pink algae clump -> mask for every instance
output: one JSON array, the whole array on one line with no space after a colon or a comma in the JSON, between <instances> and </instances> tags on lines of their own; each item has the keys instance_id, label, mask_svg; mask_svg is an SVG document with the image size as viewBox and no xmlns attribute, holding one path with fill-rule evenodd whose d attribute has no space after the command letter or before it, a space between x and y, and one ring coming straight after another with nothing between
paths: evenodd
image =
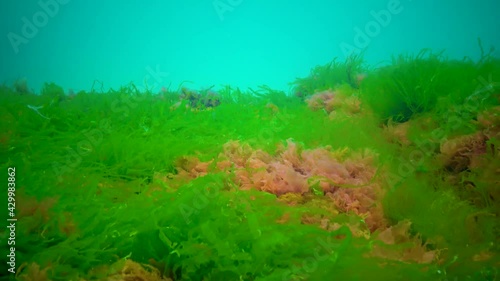
<instances>
[{"instance_id":1,"label":"pink algae clump","mask_svg":"<svg viewBox=\"0 0 500 281\"><path fill-rule=\"evenodd\" d=\"M346 90L340 88L334 91L329 90L316 93L309 97L306 101L309 108L314 111L320 110L324 110L333 117L335 116L334 112L341 111L348 114L356 114L360 112L361 108L361 101L357 97L346 92Z\"/></svg>"},{"instance_id":2,"label":"pink algae clump","mask_svg":"<svg viewBox=\"0 0 500 281\"><path fill-rule=\"evenodd\" d=\"M479 156L487 152L487 144L488 138L481 132L479 132L474 134L457 137L446 141L441 144L440 149L441 154L440 158L443 162L446 169L451 172L458 173L467 170L465 169L476 167L479 160Z\"/></svg>"},{"instance_id":3,"label":"pink algae clump","mask_svg":"<svg viewBox=\"0 0 500 281\"><path fill-rule=\"evenodd\" d=\"M408 262L415 262L423 264L427 264L432 262L438 258L439 250L428 250L419 236L412 236L410 233L411 222L407 221L401 221L397 224L385 229L380 232L375 234L375 239L380 241L383 243L375 243L369 256L393 260Z\"/></svg>"},{"instance_id":4,"label":"pink algae clump","mask_svg":"<svg viewBox=\"0 0 500 281\"><path fill-rule=\"evenodd\" d=\"M335 92L329 91L324 91L322 92L316 93L306 100L308 107L312 109L313 110L318 110L323 109L323 108L329 112L330 112L334 109L335 99Z\"/></svg>"},{"instance_id":5,"label":"pink algae clump","mask_svg":"<svg viewBox=\"0 0 500 281\"><path fill-rule=\"evenodd\" d=\"M375 163L376 155L370 149L355 153L346 149L334 151L329 147L308 150L304 150L292 140L288 140L286 145L281 145L274 156L259 149L253 149L247 144L242 144L237 141L231 141L225 144L216 162L213 166L215 170L228 172L234 176L233 181L242 189L255 189L281 196L292 193L293 194L303 195L315 192L321 192L329 198L339 211L355 213L363 218L371 231L385 226L382 208L378 202L383 194L381 186L374 180L377 170ZM204 163L195 158L183 158L178 168L182 177L194 178L208 173L208 166L213 163L212 161Z\"/></svg>"}]
</instances>

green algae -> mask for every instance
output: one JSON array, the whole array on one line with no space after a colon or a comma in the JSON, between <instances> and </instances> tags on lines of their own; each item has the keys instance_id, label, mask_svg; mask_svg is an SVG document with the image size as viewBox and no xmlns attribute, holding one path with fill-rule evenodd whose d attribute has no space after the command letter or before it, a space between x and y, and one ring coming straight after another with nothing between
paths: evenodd
<instances>
[{"instance_id":1,"label":"green algae","mask_svg":"<svg viewBox=\"0 0 500 281\"><path fill-rule=\"evenodd\" d=\"M17 169L18 229L16 245L20 277L29 273L20 264L37 264L50 270L50 280L99 279L93 270L126 259L155 267L165 279L180 280L442 280L465 278L472 280L497 280L499 246L498 145L499 120L492 117L485 121L478 115L497 113L500 75L500 61L486 54L480 62L450 60L427 50L418 54L395 57L390 65L374 69L365 68L360 57L315 68L309 76L295 81L296 90L304 93L296 97L264 87L246 92L228 86L220 91L220 106L183 103L181 92L141 93L133 84L105 93L81 92L72 97L63 95L56 84L46 84L42 94L20 93L8 87L1 88L1 143L2 169L13 166ZM241 190L234 165L226 170L217 170L216 164L224 161L224 145L232 140L250 145L237 153L248 156L260 149L272 156L280 155L292 140L304 150L329 147L333 150L370 151L379 156L374 164L377 171L373 179L385 193L381 202L388 228L402 221L411 221L410 233L400 234L412 241L386 245L376 238L384 229L369 231L364 216L337 208L312 179L309 193L280 196L255 190ZM311 111L302 100L329 89L360 98L360 113L332 115L323 110ZM430 263L386 254L372 255L378 246L401 254L417 246L436 254ZM396 143L387 137L388 126L407 126ZM477 144L470 144L464 136L476 133L486 136ZM353 83L353 75L366 72L367 77L358 84ZM448 169L455 161L465 161L461 169ZM182 176L187 170L197 175ZM38 113L26 105L39 107ZM446 143L457 139L455 147ZM454 116L455 123L444 122ZM199 163L209 163L204 169Z\"/></svg>"}]
</instances>

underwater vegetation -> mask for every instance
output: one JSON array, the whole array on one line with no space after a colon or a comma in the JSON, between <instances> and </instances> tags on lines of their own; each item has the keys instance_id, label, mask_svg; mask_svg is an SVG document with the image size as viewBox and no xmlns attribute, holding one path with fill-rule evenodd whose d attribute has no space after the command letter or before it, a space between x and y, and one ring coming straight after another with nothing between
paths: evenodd
<instances>
[{"instance_id":1,"label":"underwater vegetation","mask_svg":"<svg viewBox=\"0 0 500 281\"><path fill-rule=\"evenodd\" d=\"M10 232L5 227L0 230L3 257L9 255L15 247L15 262L0 265L2 280L403 280L500 280L500 60L483 51L481 61L447 59L443 53L424 50L418 54L395 56L390 64L374 68L365 65L361 56L354 56L342 63L337 60L313 69L310 76L294 80L292 96L263 86L245 91L227 86L221 90L163 89L158 93L141 92L132 83L117 90L67 93L55 83L46 83L39 95L32 92L24 79L0 89L0 142L1 170L15 169L15 245L7 245ZM10 210L2 208L3 217L8 218ZM7 184L9 176L6 171L2 180Z\"/></svg>"},{"instance_id":2,"label":"underwater vegetation","mask_svg":"<svg viewBox=\"0 0 500 281\"><path fill-rule=\"evenodd\" d=\"M366 74L364 73L365 67L363 64L363 60L362 55L354 54L347 58L345 62L339 62L337 58L326 64L317 66L312 69L309 76L304 78L298 78L292 83L294 94L298 97L306 97L311 95L318 91L322 91L334 88L339 85L343 84L347 84L353 88L358 89L360 83L364 78Z\"/></svg>"}]
</instances>

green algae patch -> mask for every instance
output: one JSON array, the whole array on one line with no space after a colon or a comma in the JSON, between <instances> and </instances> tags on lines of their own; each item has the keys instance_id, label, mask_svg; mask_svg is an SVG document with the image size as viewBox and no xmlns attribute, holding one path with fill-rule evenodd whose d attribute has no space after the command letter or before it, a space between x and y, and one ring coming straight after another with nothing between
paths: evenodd
<instances>
[{"instance_id":1,"label":"green algae patch","mask_svg":"<svg viewBox=\"0 0 500 281\"><path fill-rule=\"evenodd\" d=\"M117 90L84 92L65 94L55 83L46 83L40 95L30 92L24 82L0 88L0 140L1 170L15 167L16 275L18 280L434 280L498 280L500 194L498 187L500 119L499 60L487 54L478 62L449 60L441 54L425 50L417 54L396 56L389 65L376 68L365 66L360 56L354 56L342 63L337 60L312 70L310 76L297 79L293 84L295 92L292 96L265 86L245 91L227 86L220 90L179 88L175 91L141 92L132 83ZM9 209L2 207L2 217L7 218ZM0 232L2 238L10 235L7 228ZM7 255L10 250L3 244L1 253ZM3 263L0 269L7 273L9 264Z\"/></svg>"}]
</instances>

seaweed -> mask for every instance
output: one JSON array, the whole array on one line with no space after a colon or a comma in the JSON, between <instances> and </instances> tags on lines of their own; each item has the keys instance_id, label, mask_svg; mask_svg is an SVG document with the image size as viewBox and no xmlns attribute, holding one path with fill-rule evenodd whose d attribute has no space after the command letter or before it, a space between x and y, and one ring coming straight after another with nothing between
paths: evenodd
<instances>
[{"instance_id":1,"label":"seaweed","mask_svg":"<svg viewBox=\"0 0 500 281\"><path fill-rule=\"evenodd\" d=\"M308 77L302 78L297 78L294 82L289 84L293 87L293 93L297 96L303 98L307 97L318 91L323 91L336 88L338 85L347 84L356 89L358 88L364 74L365 68L363 64L363 58L362 54L353 54L348 57L345 62L340 62L335 58L327 64L314 67L311 71Z\"/></svg>"},{"instance_id":2,"label":"seaweed","mask_svg":"<svg viewBox=\"0 0 500 281\"><path fill-rule=\"evenodd\" d=\"M309 77L298 79L293 84L299 97L263 85L246 91L229 86L219 89L163 89L158 93L129 84L117 89L105 90L97 81L90 92L82 91L69 98L56 83L45 84L42 95L21 94L13 88L0 86L0 156L5 159L0 168L16 167L17 233L16 239L17 279L22 280L325 280L451 280L458 278L494 281L498 273L500 195L498 189L500 130L498 85L500 70L499 60L483 50L479 62L446 59L441 53L424 50L418 54L393 57L391 64L374 69L365 68L361 56L353 56L342 64L336 60L313 69ZM5 228L0 234L4 239L8 234Z\"/></svg>"}]
</instances>

